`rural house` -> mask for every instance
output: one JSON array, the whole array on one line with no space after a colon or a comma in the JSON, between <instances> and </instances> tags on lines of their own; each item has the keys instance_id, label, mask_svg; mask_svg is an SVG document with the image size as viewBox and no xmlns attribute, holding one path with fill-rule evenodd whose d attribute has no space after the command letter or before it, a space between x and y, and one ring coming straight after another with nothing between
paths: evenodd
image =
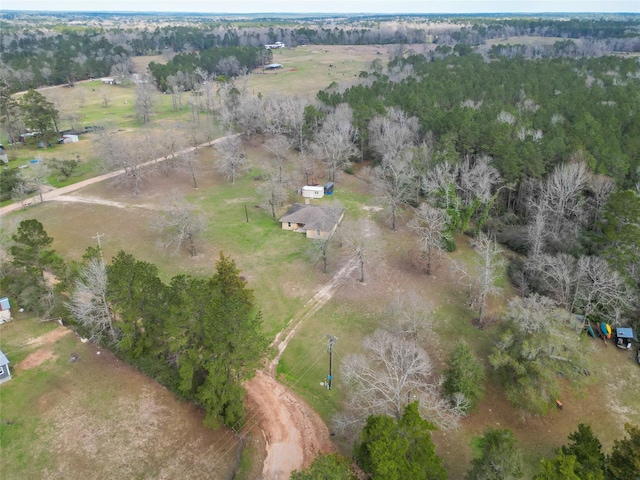
<instances>
[{"instance_id":1,"label":"rural house","mask_svg":"<svg viewBox=\"0 0 640 480\"><path fill-rule=\"evenodd\" d=\"M0 384L12 379L11 376L8 364L9 364L9 361L2 351L0 351Z\"/></svg>"},{"instance_id":2,"label":"rural house","mask_svg":"<svg viewBox=\"0 0 640 480\"><path fill-rule=\"evenodd\" d=\"M345 209L318 205L308 205L297 203L292 206L280 220L283 229L302 233L306 233L307 238L327 238L331 236L343 218Z\"/></svg>"}]
</instances>

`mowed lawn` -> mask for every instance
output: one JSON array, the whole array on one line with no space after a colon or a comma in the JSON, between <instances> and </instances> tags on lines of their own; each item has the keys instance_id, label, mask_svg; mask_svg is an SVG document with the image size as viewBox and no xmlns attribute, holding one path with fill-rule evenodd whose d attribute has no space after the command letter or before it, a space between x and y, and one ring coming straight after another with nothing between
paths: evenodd
<instances>
[{"instance_id":1,"label":"mowed lawn","mask_svg":"<svg viewBox=\"0 0 640 480\"><path fill-rule=\"evenodd\" d=\"M236 460L237 444L234 434L226 429L211 430L202 426L203 413L190 403L180 401L169 391L118 359L113 354L90 343L83 343L75 333L55 322L43 323L39 320L16 312L14 321L0 326L0 348L9 358L13 379L0 385L0 475L4 480L85 478L89 479L162 478L227 479Z\"/></svg>"}]
</instances>

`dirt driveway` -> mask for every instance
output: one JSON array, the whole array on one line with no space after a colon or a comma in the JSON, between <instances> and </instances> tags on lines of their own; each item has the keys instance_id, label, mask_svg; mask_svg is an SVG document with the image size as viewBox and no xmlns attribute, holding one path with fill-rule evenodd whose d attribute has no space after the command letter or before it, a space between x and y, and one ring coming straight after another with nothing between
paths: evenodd
<instances>
[{"instance_id":1,"label":"dirt driveway","mask_svg":"<svg viewBox=\"0 0 640 480\"><path fill-rule=\"evenodd\" d=\"M266 457L263 464L262 478L266 480L281 480L288 479L292 471L307 467L318 454L334 452L335 448L330 440L330 435L327 427L317 413L293 392L274 379L277 366L282 354L302 322L308 319L330 300L340 286L356 268L356 261L350 261L304 305L291 321L276 337L272 345L278 352L275 358L268 364L266 369L258 372L246 385L249 414L247 424L249 430L258 425L266 444Z\"/></svg>"}]
</instances>

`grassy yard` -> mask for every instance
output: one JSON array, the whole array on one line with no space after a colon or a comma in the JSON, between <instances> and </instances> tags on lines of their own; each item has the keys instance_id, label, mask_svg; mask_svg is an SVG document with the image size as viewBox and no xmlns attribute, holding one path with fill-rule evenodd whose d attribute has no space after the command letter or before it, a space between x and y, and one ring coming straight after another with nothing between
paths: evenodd
<instances>
[{"instance_id":1,"label":"grassy yard","mask_svg":"<svg viewBox=\"0 0 640 480\"><path fill-rule=\"evenodd\" d=\"M189 470L189 478L227 478L236 455L235 449L221 448L234 440L233 433L224 429L213 431L202 426L203 414L189 403L178 401L173 394L116 358L112 354L89 343L82 343L76 334L54 322L44 323L18 313L14 321L0 326L0 347L10 360L13 379L0 386L0 470L3 479L55 479L78 478L112 479L123 478L180 478Z\"/></svg>"}]
</instances>

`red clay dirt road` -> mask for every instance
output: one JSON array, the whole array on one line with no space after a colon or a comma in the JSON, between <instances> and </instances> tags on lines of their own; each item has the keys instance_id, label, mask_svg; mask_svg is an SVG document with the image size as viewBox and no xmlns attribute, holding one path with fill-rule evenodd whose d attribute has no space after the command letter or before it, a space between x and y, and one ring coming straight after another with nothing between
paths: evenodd
<instances>
[{"instance_id":1,"label":"red clay dirt road","mask_svg":"<svg viewBox=\"0 0 640 480\"><path fill-rule=\"evenodd\" d=\"M263 464L262 480L284 480L289 478L292 471L307 467L319 452L328 453L335 451L327 427L315 411L294 393L274 378L277 365L282 354L301 323L310 317L329 301L339 287L357 266L356 260L346 263L342 269L311 298L276 337L272 345L278 352L275 358L268 364L266 369L258 371L255 377L246 383L248 406L250 417L247 423L250 430L255 424L259 425L266 442L266 457Z\"/></svg>"}]
</instances>

